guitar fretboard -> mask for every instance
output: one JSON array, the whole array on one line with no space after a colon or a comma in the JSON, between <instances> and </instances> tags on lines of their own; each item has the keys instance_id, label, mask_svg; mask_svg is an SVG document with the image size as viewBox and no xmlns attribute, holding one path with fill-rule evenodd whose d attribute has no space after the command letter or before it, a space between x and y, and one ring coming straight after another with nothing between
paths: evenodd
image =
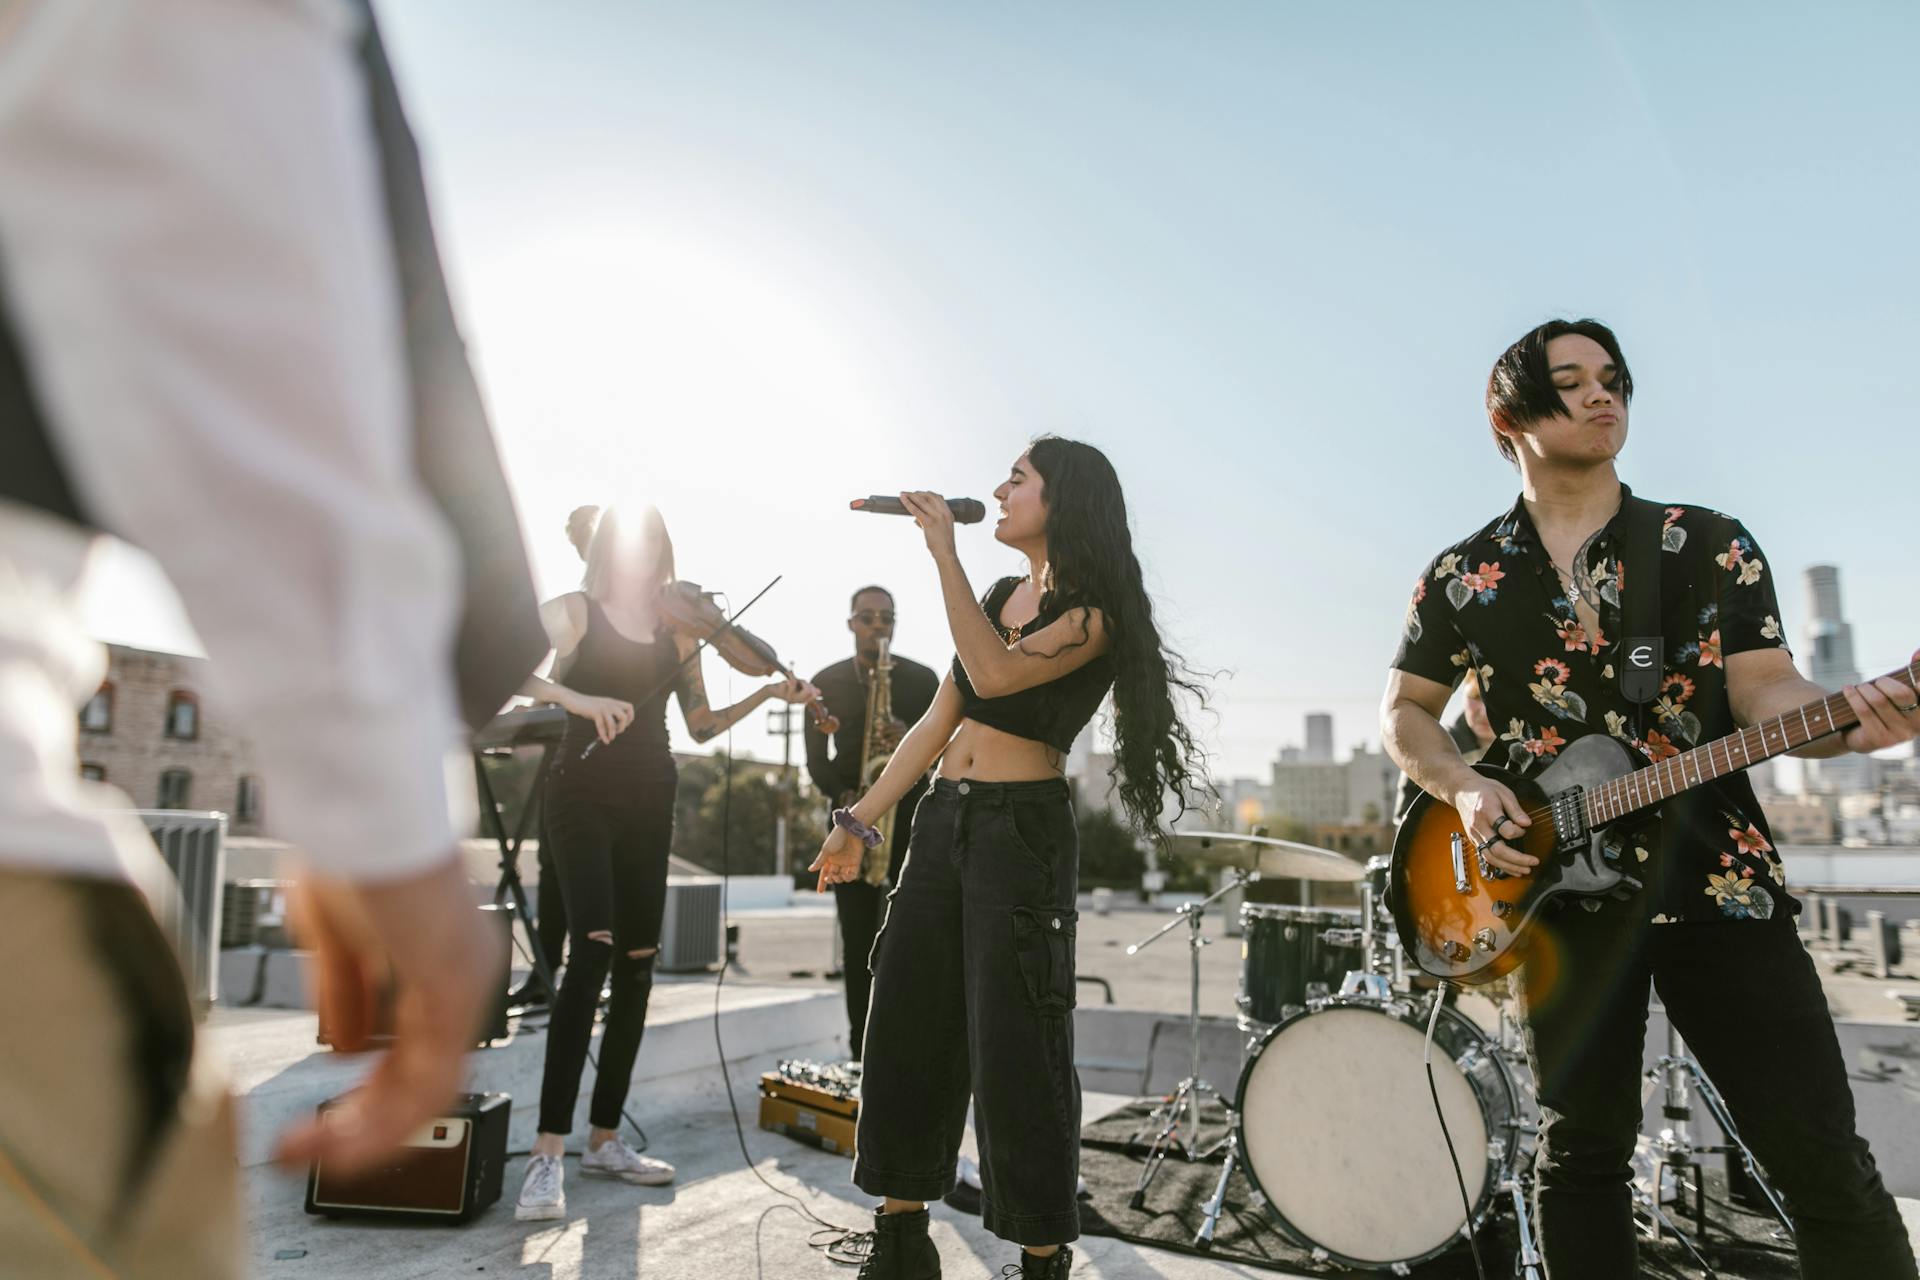
<instances>
[{"instance_id":1,"label":"guitar fretboard","mask_svg":"<svg viewBox=\"0 0 1920 1280\"><path fill-rule=\"evenodd\" d=\"M1835 694L1587 790L1584 798L1588 823L1594 827L1660 803L1688 789L1786 753L1854 726L1859 720L1843 695ZM1920 698L1920 661L1886 676L1903 684Z\"/></svg>"}]
</instances>

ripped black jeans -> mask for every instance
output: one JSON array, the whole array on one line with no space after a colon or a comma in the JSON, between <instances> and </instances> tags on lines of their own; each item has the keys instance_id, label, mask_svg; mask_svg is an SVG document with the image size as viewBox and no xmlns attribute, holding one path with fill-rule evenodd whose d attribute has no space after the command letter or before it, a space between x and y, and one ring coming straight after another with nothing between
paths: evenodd
<instances>
[{"instance_id":1,"label":"ripped black jeans","mask_svg":"<svg viewBox=\"0 0 1920 1280\"><path fill-rule=\"evenodd\" d=\"M589 1112L590 1126L618 1129L642 1036L653 980L655 956L630 956L628 952L658 947L665 902L677 774L672 758L661 750L656 758L642 758L612 782L581 769L549 776L546 829L553 840L558 886L564 896L569 927L569 958L549 1022L540 1106L539 1131L554 1134L570 1133L602 988L611 968L612 987ZM592 933L612 933L613 943L589 937Z\"/></svg>"},{"instance_id":2,"label":"ripped black jeans","mask_svg":"<svg viewBox=\"0 0 1920 1280\"><path fill-rule=\"evenodd\" d=\"M1060 779L998 784L940 779L921 801L914 818L908 852L870 960L873 977L853 1178L867 1193L918 1202L939 1199L951 1189L971 1095L983 1183L983 1225L997 1236L1026 1246L1068 1243L1079 1236L1077 1197L1081 1095L1072 1059L1078 838L1066 783Z\"/></svg>"}]
</instances>

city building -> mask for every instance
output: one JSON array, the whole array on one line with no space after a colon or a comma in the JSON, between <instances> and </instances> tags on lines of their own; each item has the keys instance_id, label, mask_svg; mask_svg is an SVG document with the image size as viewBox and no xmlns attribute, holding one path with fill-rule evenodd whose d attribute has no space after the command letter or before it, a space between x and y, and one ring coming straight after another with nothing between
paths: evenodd
<instances>
[{"instance_id":1,"label":"city building","mask_svg":"<svg viewBox=\"0 0 1920 1280\"><path fill-rule=\"evenodd\" d=\"M1765 800L1763 807L1775 843L1813 846L1835 844L1838 836L1837 806L1831 797L1812 795L1794 797L1778 796Z\"/></svg>"},{"instance_id":2,"label":"city building","mask_svg":"<svg viewBox=\"0 0 1920 1280\"><path fill-rule=\"evenodd\" d=\"M1255 778L1234 778L1220 784L1218 788L1221 800L1221 821L1235 830L1245 830L1263 818L1271 807L1271 794L1268 787Z\"/></svg>"},{"instance_id":3,"label":"city building","mask_svg":"<svg viewBox=\"0 0 1920 1280\"><path fill-rule=\"evenodd\" d=\"M1306 741L1304 759L1310 763L1332 763L1334 759L1334 736L1333 717L1329 713L1316 712L1307 714L1305 718L1305 729Z\"/></svg>"},{"instance_id":4,"label":"city building","mask_svg":"<svg viewBox=\"0 0 1920 1280\"><path fill-rule=\"evenodd\" d=\"M1805 571L1809 608L1805 654L1808 678L1830 692L1838 692L1843 685L1858 683L1861 677L1855 660L1851 627L1843 618L1838 566L1816 564Z\"/></svg>"},{"instance_id":5,"label":"city building","mask_svg":"<svg viewBox=\"0 0 1920 1280\"><path fill-rule=\"evenodd\" d=\"M1391 820L1401 772L1383 752L1373 751L1361 743L1347 761L1314 760L1312 745L1304 754L1291 747L1282 749L1273 767L1268 812L1270 818L1303 823L1309 827L1377 824ZM1319 730L1315 722L1323 718L1317 713L1308 717L1309 740ZM1327 734L1331 733L1331 717L1325 717Z\"/></svg>"},{"instance_id":6,"label":"city building","mask_svg":"<svg viewBox=\"0 0 1920 1280\"><path fill-rule=\"evenodd\" d=\"M1809 613L1802 656L1808 678L1831 693L1845 685L1858 683L1863 679L1856 660L1852 630L1843 613L1839 567L1832 565L1813 565L1805 571ZM1806 762L1802 765L1805 790L1832 796L1878 791L1884 772L1883 762L1871 757L1850 754Z\"/></svg>"},{"instance_id":7,"label":"city building","mask_svg":"<svg viewBox=\"0 0 1920 1280\"><path fill-rule=\"evenodd\" d=\"M227 813L231 835L259 834L264 801L250 743L207 705L208 665L205 659L114 645L108 645L109 669L101 686L80 711L78 767L81 776L117 787L136 808L209 810Z\"/></svg>"}]
</instances>

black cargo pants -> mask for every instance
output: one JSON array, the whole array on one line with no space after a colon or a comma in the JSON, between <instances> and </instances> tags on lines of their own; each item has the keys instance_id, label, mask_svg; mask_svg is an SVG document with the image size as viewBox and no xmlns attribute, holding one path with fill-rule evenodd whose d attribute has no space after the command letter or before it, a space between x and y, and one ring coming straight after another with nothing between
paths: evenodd
<instances>
[{"instance_id":1,"label":"black cargo pants","mask_svg":"<svg viewBox=\"0 0 1920 1280\"><path fill-rule=\"evenodd\" d=\"M939 779L917 808L906 859L870 960L874 979L868 1022L853 1181L867 1193L914 1201L935 1201L952 1189L970 1095L973 1101L983 1186L983 1223L993 1234L1023 1245L1053 1245L1076 1240L1081 1097L1072 1060L1078 838L1066 783L1061 780L995 783Z\"/></svg>"}]
</instances>

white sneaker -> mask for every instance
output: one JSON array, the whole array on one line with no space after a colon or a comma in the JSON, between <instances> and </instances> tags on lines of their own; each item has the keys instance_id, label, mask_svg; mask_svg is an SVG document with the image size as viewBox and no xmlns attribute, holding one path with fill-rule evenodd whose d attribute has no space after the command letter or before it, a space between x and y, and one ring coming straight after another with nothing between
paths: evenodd
<instances>
[{"instance_id":1,"label":"white sneaker","mask_svg":"<svg viewBox=\"0 0 1920 1280\"><path fill-rule=\"evenodd\" d=\"M613 1178L636 1184L654 1186L671 1184L675 1176L675 1168L666 1162L637 1153L620 1138L614 1137L596 1149L590 1149L579 1158L582 1176Z\"/></svg>"},{"instance_id":2,"label":"white sneaker","mask_svg":"<svg viewBox=\"0 0 1920 1280\"><path fill-rule=\"evenodd\" d=\"M536 1155L530 1158L515 1210L515 1220L526 1221L556 1220L565 1217L565 1202L562 1161L560 1157Z\"/></svg>"}]
</instances>

